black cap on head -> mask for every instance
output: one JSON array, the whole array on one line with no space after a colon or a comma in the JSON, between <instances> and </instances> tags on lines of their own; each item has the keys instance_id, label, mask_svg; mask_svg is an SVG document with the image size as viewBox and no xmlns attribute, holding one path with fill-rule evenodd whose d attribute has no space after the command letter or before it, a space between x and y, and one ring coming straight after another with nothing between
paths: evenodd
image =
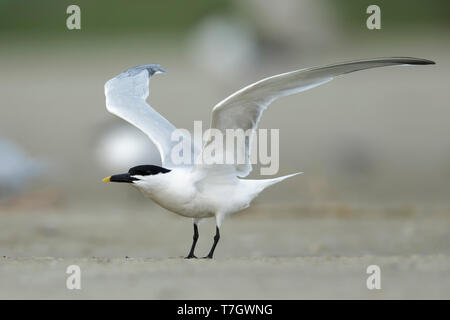
<instances>
[{"instance_id":1,"label":"black cap on head","mask_svg":"<svg viewBox=\"0 0 450 320\"><path fill-rule=\"evenodd\" d=\"M171 170L161 167L153 165L139 165L141 166L136 166L130 169L128 173L113 175L109 177L103 179L104 182L114 182L131 183L135 181L139 181L139 179L133 176L143 176L156 175L162 173L162 174L170 172Z\"/></svg>"},{"instance_id":2,"label":"black cap on head","mask_svg":"<svg viewBox=\"0 0 450 320\"><path fill-rule=\"evenodd\" d=\"M143 176L154 175L161 173L167 173L171 171L171 170L159 166L153 165L139 165L129 169L128 173L133 176L134 175L139 175Z\"/></svg>"}]
</instances>

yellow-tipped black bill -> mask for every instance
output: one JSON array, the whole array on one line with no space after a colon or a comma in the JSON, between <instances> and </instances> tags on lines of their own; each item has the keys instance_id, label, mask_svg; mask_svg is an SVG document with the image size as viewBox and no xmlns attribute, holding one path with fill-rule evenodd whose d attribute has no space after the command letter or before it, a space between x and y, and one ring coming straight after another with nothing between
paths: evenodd
<instances>
[{"instance_id":1,"label":"yellow-tipped black bill","mask_svg":"<svg viewBox=\"0 0 450 320\"><path fill-rule=\"evenodd\" d=\"M104 182L112 182L127 183L131 183L134 181L140 180L139 179L132 177L129 173L125 173L123 174L119 174L110 176L103 179Z\"/></svg>"}]
</instances>

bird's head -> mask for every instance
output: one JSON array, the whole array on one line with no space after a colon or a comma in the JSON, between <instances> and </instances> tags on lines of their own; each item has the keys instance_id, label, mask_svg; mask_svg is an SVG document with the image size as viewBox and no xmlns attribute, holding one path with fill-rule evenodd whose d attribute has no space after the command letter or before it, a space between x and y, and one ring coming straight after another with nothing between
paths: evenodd
<instances>
[{"instance_id":1,"label":"bird's head","mask_svg":"<svg viewBox=\"0 0 450 320\"><path fill-rule=\"evenodd\" d=\"M154 165L141 165L130 168L128 173L117 174L103 179L104 182L111 182L130 183L134 184L139 181L146 180L150 177L155 175L167 173L171 171L171 170L161 167Z\"/></svg>"}]
</instances>

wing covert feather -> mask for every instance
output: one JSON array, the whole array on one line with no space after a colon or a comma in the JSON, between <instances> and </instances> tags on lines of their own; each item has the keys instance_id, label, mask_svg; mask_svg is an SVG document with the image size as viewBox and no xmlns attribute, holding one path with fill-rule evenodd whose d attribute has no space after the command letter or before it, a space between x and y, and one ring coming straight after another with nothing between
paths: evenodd
<instances>
[{"instance_id":1,"label":"wing covert feather","mask_svg":"<svg viewBox=\"0 0 450 320\"><path fill-rule=\"evenodd\" d=\"M256 130L260 119L264 110L276 99L280 97L295 94L310 89L328 82L338 76L356 71L379 67L401 65L418 65L435 64L432 61L418 58L398 57L393 57L389 58L379 58L363 60L359 60L319 67L298 70L285 73L266 78L241 89L220 102L212 110L211 128L220 130L224 135L226 129L231 129ZM245 147L245 152L246 162L243 164L236 164L235 169L236 175L240 177L244 177L248 175L252 169L249 158L251 139L247 139ZM214 138L210 136L207 140L203 150L211 143ZM207 156L202 154L203 158ZM210 164L207 168L211 168Z\"/></svg>"}]
</instances>

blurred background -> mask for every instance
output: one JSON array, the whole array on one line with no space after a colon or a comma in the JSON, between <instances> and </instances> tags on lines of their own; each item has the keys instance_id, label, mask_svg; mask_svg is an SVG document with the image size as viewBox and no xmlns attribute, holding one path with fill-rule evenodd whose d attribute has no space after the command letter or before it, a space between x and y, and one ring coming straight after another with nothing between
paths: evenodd
<instances>
[{"instance_id":1,"label":"blurred background","mask_svg":"<svg viewBox=\"0 0 450 320\"><path fill-rule=\"evenodd\" d=\"M190 244L192 223L188 220L168 213L127 186L101 183L102 177L125 171L136 164L157 164L160 156L143 134L106 111L103 86L106 81L128 68L140 64L159 63L170 72L151 79L149 103L177 127L193 130L193 119L209 124L211 108L225 97L244 86L268 76L301 68L324 65L354 59L389 56L413 56L437 61L434 66L375 69L352 74L310 91L278 100L265 112L260 128L280 128L280 175L303 170L305 174L271 188L257 199L253 208L226 221L217 257L253 256L286 256L448 254L450 205L450 89L450 2L445 0L422 1L310 0L185 1L179 0L158 1L54 0L36 1L0 0L0 254L5 256L102 257L154 257L181 256ZM381 7L381 30L368 30L366 8L373 3ZM81 30L68 30L66 8L75 3L81 8ZM213 231L213 223L205 223L205 234L198 249L207 251ZM274 237L272 228L279 229L282 235ZM250 177L257 178L259 170L255 169Z\"/></svg>"}]
</instances>

